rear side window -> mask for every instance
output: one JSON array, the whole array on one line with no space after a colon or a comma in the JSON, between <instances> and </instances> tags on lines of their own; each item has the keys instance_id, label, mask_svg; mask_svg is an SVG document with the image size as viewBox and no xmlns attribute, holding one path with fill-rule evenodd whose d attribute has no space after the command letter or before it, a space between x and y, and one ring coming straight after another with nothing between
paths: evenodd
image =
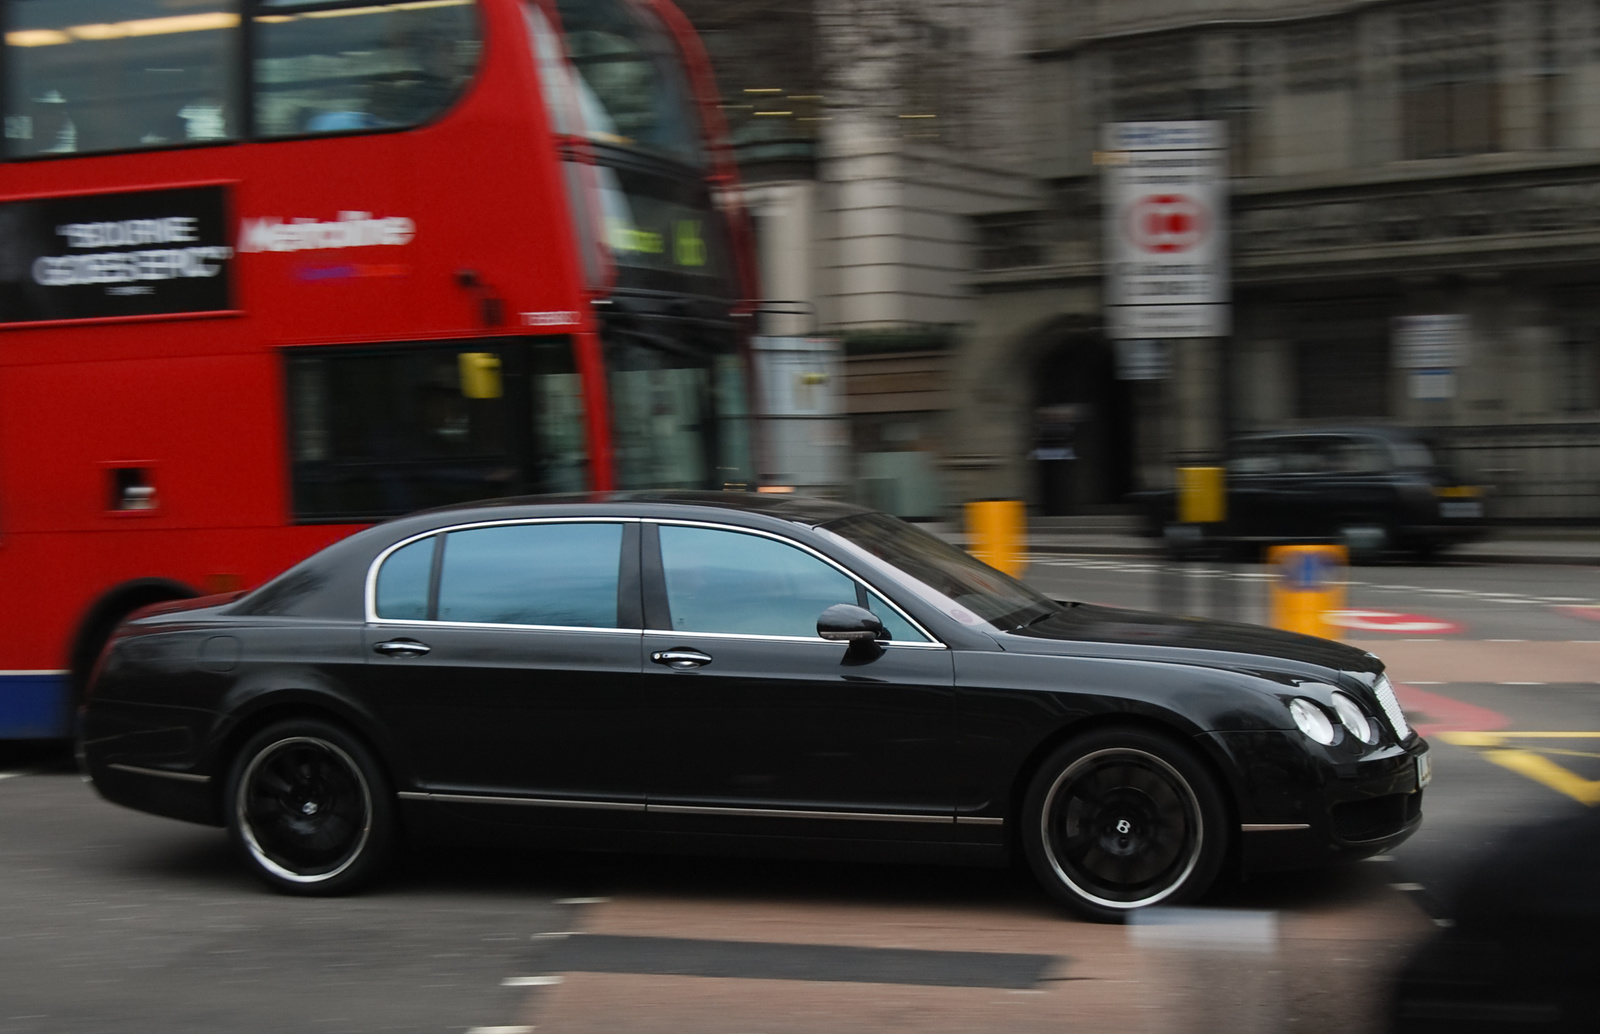
<instances>
[{"instance_id":1,"label":"rear side window","mask_svg":"<svg viewBox=\"0 0 1600 1034\"><path fill-rule=\"evenodd\" d=\"M430 582L437 535L408 544L391 554L380 569L376 587L376 614L381 618L404 620L426 620L428 616Z\"/></svg>"},{"instance_id":2,"label":"rear side window","mask_svg":"<svg viewBox=\"0 0 1600 1034\"><path fill-rule=\"evenodd\" d=\"M440 621L601 628L615 628L618 624L618 589L620 576L622 525L614 523L575 523L514 525L477 528L447 534L438 588L438 617Z\"/></svg>"}]
</instances>

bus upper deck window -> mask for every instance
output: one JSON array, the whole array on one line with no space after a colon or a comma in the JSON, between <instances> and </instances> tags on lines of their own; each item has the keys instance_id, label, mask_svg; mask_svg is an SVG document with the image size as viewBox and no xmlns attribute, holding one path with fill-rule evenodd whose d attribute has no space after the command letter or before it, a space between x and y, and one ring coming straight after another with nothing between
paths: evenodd
<instances>
[{"instance_id":1,"label":"bus upper deck window","mask_svg":"<svg viewBox=\"0 0 1600 1034\"><path fill-rule=\"evenodd\" d=\"M256 131L262 137L280 137L416 126L442 114L464 91L478 65L482 42L473 0L438 0L376 4L368 0L332 4L322 0L262 0L254 19Z\"/></svg>"},{"instance_id":2,"label":"bus upper deck window","mask_svg":"<svg viewBox=\"0 0 1600 1034\"><path fill-rule=\"evenodd\" d=\"M590 138L599 143L660 154L697 167L704 164L705 157L686 73L675 43L653 14L632 0L556 0L568 53L583 79L581 103Z\"/></svg>"},{"instance_id":3,"label":"bus upper deck window","mask_svg":"<svg viewBox=\"0 0 1600 1034\"><path fill-rule=\"evenodd\" d=\"M131 150L231 139L237 134L236 55L240 21L239 0L14 0L5 7L5 144L8 157Z\"/></svg>"}]
</instances>

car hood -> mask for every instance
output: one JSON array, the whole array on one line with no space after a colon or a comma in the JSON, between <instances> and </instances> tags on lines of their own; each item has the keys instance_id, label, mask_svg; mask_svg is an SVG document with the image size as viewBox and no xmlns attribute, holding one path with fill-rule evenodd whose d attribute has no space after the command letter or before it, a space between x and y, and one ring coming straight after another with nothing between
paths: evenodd
<instances>
[{"instance_id":1,"label":"car hood","mask_svg":"<svg viewBox=\"0 0 1600 1034\"><path fill-rule=\"evenodd\" d=\"M1048 643L1090 643L1122 646L1225 653L1237 658L1242 656L1294 662L1341 671L1380 673L1384 665L1371 653L1331 640L1248 624L1177 616L1087 604L1072 604L1031 626L1016 630L1005 637L1029 640L1051 653Z\"/></svg>"}]
</instances>

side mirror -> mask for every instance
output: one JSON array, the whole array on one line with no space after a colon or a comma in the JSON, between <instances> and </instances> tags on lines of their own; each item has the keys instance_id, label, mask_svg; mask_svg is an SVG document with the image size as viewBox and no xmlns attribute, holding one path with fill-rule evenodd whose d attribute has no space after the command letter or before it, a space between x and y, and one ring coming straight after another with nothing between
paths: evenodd
<instances>
[{"instance_id":1,"label":"side mirror","mask_svg":"<svg viewBox=\"0 0 1600 1034\"><path fill-rule=\"evenodd\" d=\"M841 603L829 607L819 617L817 623L817 635L826 640L852 643L871 642L885 636L885 630L881 620L869 610L855 605Z\"/></svg>"}]
</instances>

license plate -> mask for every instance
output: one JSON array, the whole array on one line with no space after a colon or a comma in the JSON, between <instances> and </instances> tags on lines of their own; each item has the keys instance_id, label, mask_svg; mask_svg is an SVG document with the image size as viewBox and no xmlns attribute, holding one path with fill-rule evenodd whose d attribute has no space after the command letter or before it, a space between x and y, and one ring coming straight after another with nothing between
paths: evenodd
<instances>
[{"instance_id":1,"label":"license plate","mask_svg":"<svg viewBox=\"0 0 1600 1034\"><path fill-rule=\"evenodd\" d=\"M1426 753L1416 757L1417 781L1418 790L1424 788L1431 782L1432 775L1431 754Z\"/></svg>"},{"instance_id":2,"label":"license plate","mask_svg":"<svg viewBox=\"0 0 1600 1034\"><path fill-rule=\"evenodd\" d=\"M1440 516L1444 518L1478 518L1482 516L1482 503L1478 501L1444 501L1439 504Z\"/></svg>"}]
</instances>

